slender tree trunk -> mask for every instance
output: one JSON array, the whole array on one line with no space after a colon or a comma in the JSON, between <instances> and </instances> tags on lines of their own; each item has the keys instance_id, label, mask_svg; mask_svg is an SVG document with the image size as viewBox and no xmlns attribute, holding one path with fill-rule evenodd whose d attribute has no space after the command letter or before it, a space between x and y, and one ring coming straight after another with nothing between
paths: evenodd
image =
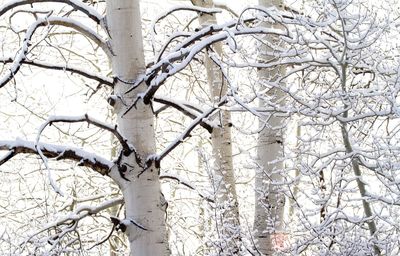
<instances>
[{"instance_id":1,"label":"slender tree trunk","mask_svg":"<svg viewBox=\"0 0 400 256\"><path fill-rule=\"evenodd\" d=\"M292 222L295 209L295 201L297 201L300 183L300 170L297 168L295 168L294 178L296 181L294 184L292 195L292 199L291 197L290 202L288 213L288 217ZM300 139L302 134L302 130L300 125L298 121L296 127L296 147L297 151L300 145ZM296 156L296 162L298 166L300 163L300 156Z\"/></svg>"},{"instance_id":2,"label":"slender tree trunk","mask_svg":"<svg viewBox=\"0 0 400 256\"><path fill-rule=\"evenodd\" d=\"M356 178L357 187L358 187L360 194L362 198L362 203L365 216L369 219L367 223L370 235L376 239L376 235L377 229L373 216L372 208L369 202L365 200L366 194L367 194L366 187L364 183L361 179L362 175L361 169L357 159L353 159L351 162L353 171ZM343 140L347 153L352 153L353 151L349 137L346 124L343 122L341 129ZM373 246L374 255L381 255L381 252L378 246L375 243ZM344 115L347 116L347 110Z\"/></svg>"},{"instance_id":3,"label":"slender tree trunk","mask_svg":"<svg viewBox=\"0 0 400 256\"><path fill-rule=\"evenodd\" d=\"M114 110L117 115L117 124L122 133L137 150L143 160L155 151L155 139L153 123L153 116L150 106L142 104L140 100L134 109L125 114L126 109L136 98L138 93L144 91L145 85L141 86L128 95L124 93L129 85L120 81L134 81L140 73L144 72L145 68L141 26L141 19L139 5L139 0L107 0L107 24L111 40L111 46L113 54L112 63L113 75L121 79L115 84L114 93L118 97L114 97L115 101ZM123 222L127 230L121 229L127 234L130 245L131 255L152 255L156 256L169 254L166 238L165 213L165 201L160 189L160 183L158 177L159 170L153 166L142 173L143 168L139 166L133 153L122 158L122 163L126 164L127 170L124 174L128 180L122 179L119 184L124 197L126 218Z\"/></svg>"},{"instance_id":4,"label":"slender tree trunk","mask_svg":"<svg viewBox=\"0 0 400 256\"><path fill-rule=\"evenodd\" d=\"M367 223L370 235L376 239L376 235L377 229L375 222L373 218L372 208L369 202L365 200L366 194L367 194L366 187L364 183L361 179L362 179L362 174L358 159L354 157L351 161L352 168L356 179L357 186L362 197L362 203L365 216L369 219ZM353 153L353 149L348 132L347 123L341 123L341 132L344 145L347 153ZM341 67L342 72L341 81L341 85L343 93L347 93L347 64L342 64ZM373 245L374 255L381 255L381 252L378 246L375 244ZM346 118L348 117L348 110L343 112L343 117ZM345 103L342 109L347 109L348 105Z\"/></svg>"},{"instance_id":5,"label":"slender tree trunk","mask_svg":"<svg viewBox=\"0 0 400 256\"><path fill-rule=\"evenodd\" d=\"M282 233L282 225L285 199L283 193L281 193L278 183L282 181L281 171L283 168L283 162L278 159L282 157L283 149L283 130L280 128L283 124L283 117L271 116L264 120L260 120L260 127L262 129L259 135L257 153L260 169L256 172L255 181L255 206L254 233L255 237L258 242L258 251L264 255L271 255L274 251L274 244L279 247L277 240ZM265 70L262 69L258 71L259 81L274 81L284 74L284 69L278 66L277 68ZM267 93L266 97L275 104L283 104L284 93L278 89L272 88ZM278 8L283 5L281 0L259 0L260 5L266 7L270 7L274 6ZM265 53L269 48L265 44L261 46L260 60L267 62L273 58ZM279 38L271 36L264 39L273 45L280 44ZM265 23L266 27L278 26ZM260 107L264 107L264 102L260 100Z\"/></svg>"},{"instance_id":6,"label":"slender tree trunk","mask_svg":"<svg viewBox=\"0 0 400 256\"><path fill-rule=\"evenodd\" d=\"M227 241L226 248L221 248L227 253L237 253L241 247L241 236L239 214L239 208L236 189L236 182L233 165L231 139L231 114L227 111L219 111L218 120L219 127L213 129L212 136L212 141L214 164L214 169L217 175L221 177L221 182L217 196L217 205L222 207L222 215L219 223L221 238ZM227 82L224 78L219 66L215 64L211 58L207 56L205 58L205 65L207 73L207 79L210 90L210 98L218 102L221 96L227 95ZM199 22L201 26L217 23L215 15L201 14L199 17ZM212 0L192 0L192 3L197 6L211 8L213 4ZM223 52L221 43L212 44L212 48L217 55L222 58Z\"/></svg>"}]
</instances>

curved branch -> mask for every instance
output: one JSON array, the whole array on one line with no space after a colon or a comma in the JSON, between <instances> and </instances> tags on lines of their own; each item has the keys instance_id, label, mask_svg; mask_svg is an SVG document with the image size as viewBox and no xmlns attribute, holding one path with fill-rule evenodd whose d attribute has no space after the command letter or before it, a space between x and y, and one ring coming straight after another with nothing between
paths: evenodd
<instances>
[{"instance_id":1,"label":"curved branch","mask_svg":"<svg viewBox=\"0 0 400 256\"><path fill-rule=\"evenodd\" d=\"M92 216L100 212L115 206L123 204L124 202L123 198L119 197L120 198L111 199L104 202L96 206L84 205L78 207L72 212L60 218L53 222L48 223L42 228L31 235L29 237L24 243L25 245L31 239L35 236L46 231L55 227L60 231L48 238L47 242L54 246L54 244L60 243L63 236L72 231L71 227L76 225L79 221L89 216Z\"/></svg>"},{"instance_id":2,"label":"curved branch","mask_svg":"<svg viewBox=\"0 0 400 256\"><path fill-rule=\"evenodd\" d=\"M172 8L159 15L152 23L151 27L152 27L154 33L156 34L155 27L156 24L169 15L175 12L180 11L189 11L196 12L202 14L210 14L221 13L222 11L222 9L216 8L207 8L195 6L176 6Z\"/></svg>"},{"instance_id":3,"label":"curved branch","mask_svg":"<svg viewBox=\"0 0 400 256\"><path fill-rule=\"evenodd\" d=\"M186 103L179 102L175 100L169 99L162 97L154 97L153 100L155 102L161 103L174 108L178 110L184 114L185 115L193 119L197 119L198 115L203 113L202 109L197 108L192 105L185 102ZM212 133L213 127L216 127L210 121L206 120L202 120L200 124L203 128L204 128L210 133Z\"/></svg>"},{"instance_id":4,"label":"curved branch","mask_svg":"<svg viewBox=\"0 0 400 256\"><path fill-rule=\"evenodd\" d=\"M21 64L26 64L42 68L56 70L60 70L69 72L77 74L82 76L86 78L94 80L100 83L108 86L113 87L113 79L103 76L94 73L90 71L85 70L81 69L83 68L66 65L62 65L45 62L41 61L25 59L21 61ZM0 58L0 62L5 64L12 63L16 60L12 57L8 57L6 58Z\"/></svg>"},{"instance_id":5,"label":"curved branch","mask_svg":"<svg viewBox=\"0 0 400 256\"><path fill-rule=\"evenodd\" d=\"M222 11L222 9L214 8L207 8L196 6L176 6L172 8L159 15L156 19L154 19L151 25L152 31L152 39L157 34L155 28L156 24L169 15L175 12L180 11L191 11L199 13L199 15L206 14L210 14L210 15L223 12ZM165 43L155 59L158 62L161 58L162 55L170 44L172 42L177 38L180 37L187 37L191 36L191 32L179 32L175 34L170 36L167 43Z\"/></svg>"},{"instance_id":6,"label":"curved branch","mask_svg":"<svg viewBox=\"0 0 400 256\"><path fill-rule=\"evenodd\" d=\"M197 193L200 197L208 202L212 203L216 202L210 197L211 196L205 195L196 189L190 182L186 181L179 177L169 174L163 174L165 175L160 175L159 178L160 180L163 179L175 180L176 181L180 184L188 188L197 192Z\"/></svg>"},{"instance_id":7,"label":"curved branch","mask_svg":"<svg viewBox=\"0 0 400 256\"><path fill-rule=\"evenodd\" d=\"M26 54L28 53L31 43L30 41L37 28L42 26L53 25L58 25L67 27L72 28L83 34L98 44L109 57L111 56L111 52L105 41L94 31L89 28L78 22L68 18L52 17L46 18L39 18L31 25L27 31L21 48L14 60L12 65L8 73L0 79L0 88L13 79L15 75L19 70L23 62L26 58Z\"/></svg>"},{"instance_id":8,"label":"curved branch","mask_svg":"<svg viewBox=\"0 0 400 256\"><path fill-rule=\"evenodd\" d=\"M191 33L189 32L179 32L170 36L167 41L162 47L155 58L155 62L159 62L161 60L162 56L170 44L173 44L171 43L175 41L174 40L180 37L190 37L191 35Z\"/></svg>"},{"instance_id":9,"label":"curved branch","mask_svg":"<svg viewBox=\"0 0 400 256\"><path fill-rule=\"evenodd\" d=\"M193 121L182 133L180 136L179 136L168 146L159 154L150 156L146 161L146 163L149 167L151 165L150 163L154 162L156 166L159 166L162 159L166 156L174 149L183 142L186 138L190 137L190 135L194 128L196 128L203 120L204 119L208 118L210 116L222 106L226 104L227 102L227 98L225 95L220 101L217 105L204 112L204 113L200 115L195 119Z\"/></svg>"},{"instance_id":10,"label":"curved branch","mask_svg":"<svg viewBox=\"0 0 400 256\"><path fill-rule=\"evenodd\" d=\"M18 139L14 141L0 141L0 151L9 151L6 155L0 158L0 165L4 164L7 161L18 154L39 154L36 147L41 151L43 155L49 158L53 158L56 160L72 160L78 163L79 166L83 166L88 167L99 173L103 175L107 175L114 164L114 163L102 157L92 153L83 150L78 148L58 145L43 143L37 144L33 143L35 142Z\"/></svg>"},{"instance_id":11,"label":"curved branch","mask_svg":"<svg viewBox=\"0 0 400 256\"><path fill-rule=\"evenodd\" d=\"M54 123L60 122L67 123L76 123L85 122L93 125L97 127L110 132L117 138L121 145L123 149L123 154L128 157L132 153L134 153L136 160L140 160L139 154L133 145L129 144L127 139L121 134L117 126L118 125L113 126L95 119L86 114L81 116L53 116L49 117L45 123L40 126L36 141L38 145L41 134L47 126L51 126Z\"/></svg>"},{"instance_id":12,"label":"curved branch","mask_svg":"<svg viewBox=\"0 0 400 256\"><path fill-rule=\"evenodd\" d=\"M265 28L261 27L240 29L241 30L233 29L229 31L226 30L216 34L207 36L215 31L212 25L206 28L206 29L199 32L198 36L192 38L193 42L199 39L204 38L199 42L190 47L177 49L177 50L171 53L154 65L147 71L145 76L140 78L143 80L150 86L145 92L139 95L145 104L149 104L152 98L160 86L169 78L182 70L190 63L192 59L204 49L217 42L223 41L232 36L254 34L265 34L279 36L289 36L280 30L272 28ZM133 89L129 89L128 92L132 90ZM179 62L175 64L174 62Z\"/></svg>"},{"instance_id":13,"label":"curved branch","mask_svg":"<svg viewBox=\"0 0 400 256\"><path fill-rule=\"evenodd\" d=\"M0 16L1 16L13 8L24 5L31 5L34 3L56 2L65 4L69 5L75 9L80 11L84 13L98 24L102 24L101 23L104 17L93 8L82 3L81 1L77 0L14 0L16 1L11 1L1 6L0 7Z\"/></svg>"}]
</instances>

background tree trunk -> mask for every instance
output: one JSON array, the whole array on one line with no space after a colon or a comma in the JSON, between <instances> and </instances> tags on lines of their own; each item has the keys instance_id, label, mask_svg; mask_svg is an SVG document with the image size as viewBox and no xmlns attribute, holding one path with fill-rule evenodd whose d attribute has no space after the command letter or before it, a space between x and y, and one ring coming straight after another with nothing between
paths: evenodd
<instances>
[{"instance_id":1,"label":"background tree trunk","mask_svg":"<svg viewBox=\"0 0 400 256\"><path fill-rule=\"evenodd\" d=\"M133 153L123 158L122 162L127 164L128 169L124 176L130 181L122 180L119 185L124 195L127 227L126 231L130 244L131 255L168 255L165 221L165 210L166 204L160 189L158 174L159 170L153 166L140 174L144 170L138 164ZM145 68L141 26L141 18L138 0L107 0L107 23L111 40L111 45L113 54L112 61L113 75L125 81L134 81L140 73L143 73ZM128 95L124 93L129 85L119 81L115 84L114 93L122 99L116 102L114 110L117 115L118 126L122 133L137 150L143 161L151 154L155 153L155 139L153 123L153 116L150 106L139 101L135 108L125 114L126 106L130 106L140 92L144 91L145 85L141 86Z\"/></svg>"},{"instance_id":2,"label":"background tree trunk","mask_svg":"<svg viewBox=\"0 0 400 256\"><path fill-rule=\"evenodd\" d=\"M219 185L219 190L217 196L217 206L222 208L221 214L220 223L217 223L220 227L221 238L227 242L226 248L221 248L228 253L237 253L241 247L241 237L239 213L239 208L236 189L236 182L233 165L231 139L231 114L227 111L220 111L217 118L218 128L214 128L211 135L213 152L214 165L214 169L217 175L221 177L221 181ZM207 73L207 77L210 93L210 97L216 103L220 101L221 96L226 95L228 88L227 82L223 75L219 66L215 64L211 58L206 53L205 60L205 66ZM201 14L199 17L200 26L205 26L217 23L216 16L208 14ZM197 6L211 8L213 4L212 0L192 0L192 3ZM212 45L212 49L221 59L223 54L222 43L216 43Z\"/></svg>"}]
</instances>

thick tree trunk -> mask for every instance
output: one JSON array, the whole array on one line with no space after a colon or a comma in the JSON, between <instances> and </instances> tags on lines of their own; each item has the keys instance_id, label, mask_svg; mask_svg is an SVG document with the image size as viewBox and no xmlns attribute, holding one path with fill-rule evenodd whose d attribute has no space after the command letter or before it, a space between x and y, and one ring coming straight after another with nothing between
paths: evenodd
<instances>
[{"instance_id":1,"label":"thick tree trunk","mask_svg":"<svg viewBox=\"0 0 400 256\"><path fill-rule=\"evenodd\" d=\"M237 197L235 176L233 166L231 139L231 114L227 111L221 111L218 116L219 128L214 128L211 136L212 140L214 167L217 176L221 176L221 183L219 184L219 190L217 196L217 205L222 208L222 215L220 219L219 227L221 238L225 240L226 244L225 248L222 248L224 252L229 254L236 253L241 249L241 236L239 214L239 209ZM210 98L216 101L215 103L220 101L220 97L227 94L227 82L224 78L219 66L214 63L210 57L205 56L205 65L207 73L207 79L210 90ZM215 15L201 14L199 17L199 22L201 26L205 26L217 23ZM210 0L192 0L192 3L197 6L209 8L213 7L213 2ZM212 48L219 57L222 57L223 52L221 43L212 44Z\"/></svg>"},{"instance_id":2,"label":"thick tree trunk","mask_svg":"<svg viewBox=\"0 0 400 256\"><path fill-rule=\"evenodd\" d=\"M122 179L119 183L125 202L126 219L124 221L126 228L125 232L129 238L131 255L168 255L165 220L165 205L164 198L160 190L160 183L158 177L158 169L153 166L141 174L143 168L139 166L133 153L123 157L122 161L128 167L125 176L129 181ZM141 19L139 5L139 0L107 0L107 24L111 40L112 54L112 67L114 76L124 81L132 81L136 79L139 73L143 73L145 68L141 26ZM146 89L143 85L128 95L124 93L129 86L125 83L118 81L115 86L114 90L116 102L113 109L117 115L118 126L122 133L137 150L143 159L155 152L155 139L153 123L153 115L150 107L139 102L135 108L125 114L126 109L136 98L137 94Z\"/></svg>"},{"instance_id":3,"label":"thick tree trunk","mask_svg":"<svg viewBox=\"0 0 400 256\"><path fill-rule=\"evenodd\" d=\"M258 243L257 249L264 255L270 255L275 251L275 247L281 246L280 241L283 237L282 229L285 198L278 185L282 180L281 170L283 169L283 162L278 159L282 157L283 149L283 132L281 128L283 124L283 117L272 116L264 120L260 120L260 128L263 128L259 135L257 152L258 162L261 169L256 172L255 181L255 207L254 230L254 235ZM278 67L274 69L259 70L258 75L260 81L274 81L285 73L283 68ZM267 93L267 98L276 104L283 104L284 93L278 89L272 88ZM278 8L283 5L281 0L259 0L260 5L266 7L270 7L274 6ZM267 62L273 58L265 53L269 48L265 45L263 45L259 56L260 60ZM269 36L266 40L273 45L280 44L279 38ZM265 102L260 101L260 107L264 107ZM277 26L265 23L266 27ZM264 87L259 89L265 89Z\"/></svg>"}]
</instances>

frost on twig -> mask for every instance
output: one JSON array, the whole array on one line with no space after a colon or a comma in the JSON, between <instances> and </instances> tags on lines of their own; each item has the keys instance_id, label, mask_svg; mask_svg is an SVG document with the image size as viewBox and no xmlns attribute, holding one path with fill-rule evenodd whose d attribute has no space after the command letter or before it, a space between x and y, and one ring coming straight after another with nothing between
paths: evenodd
<instances>
[{"instance_id":1,"label":"frost on twig","mask_svg":"<svg viewBox=\"0 0 400 256\"><path fill-rule=\"evenodd\" d=\"M89 38L99 45L99 46L109 57L111 54L110 50L107 45L105 40L100 37L95 31L81 23L75 20L69 18L61 17L47 17L43 18L38 18L35 22L31 24L26 33L21 47L15 57L11 66L6 74L0 78L0 88L7 84L11 80L12 80L20 69L22 65L27 58L28 53L31 45L32 44L31 40L35 32L39 27L44 26L55 25L67 27L72 28L76 30Z\"/></svg>"}]
</instances>

